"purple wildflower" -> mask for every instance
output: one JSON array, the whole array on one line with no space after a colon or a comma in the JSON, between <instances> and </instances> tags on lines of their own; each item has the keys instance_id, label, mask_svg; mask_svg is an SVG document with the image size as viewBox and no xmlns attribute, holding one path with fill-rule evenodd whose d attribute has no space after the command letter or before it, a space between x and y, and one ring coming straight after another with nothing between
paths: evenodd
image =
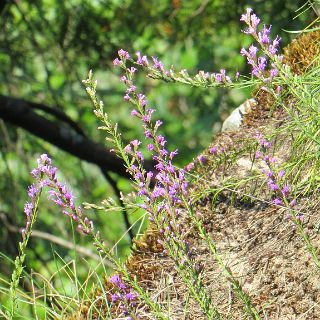
<instances>
[{"instance_id":1,"label":"purple wildflower","mask_svg":"<svg viewBox=\"0 0 320 320\"><path fill-rule=\"evenodd\" d=\"M251 58L254 59L255 59L258 51L258 48L253 45L252 44L249 48L249 53ZM245 50L245 53L247 53L246 50L244 49L241 50Z\"/></svg>"},{"instance_id":2,"label":"purple wildflower","mask_svg":"<svg viewBox=\"0 0 320 320\"><path fill-rule=\"evenodd\" d=\"M254 14L252 14L251 17L251 24L254 29L256 29L260 22L260 18L259 18Z\"/></svg>"},{"instance_id":3,"label":"purple wildflower","mask_svg":"<svg viewBox=\"0 0 320 320\"><path fill-rule=\"evenodd\" d=\"M275 77L278 73L278 69L276 68L272 68L274 69L270 69L270 71L269 71L271 79Z\"/></svg>"},{"instance_id":4,"label":"purple wildflower","mask_svg":"<svg viewBox=\"0 0 320 320\"><path fill-rule=\"evenodd\" d=\"M204 164L208 161L207 160L206 156L202 155L200 155L197 157L198 161L202 164Z\"/></svg>"},{"instance_id":5,"label":"purple wildflower","mask_svg":"<svg viewBox=\"0 0 320 320\"><path fill-rule=\"evenodd\" d=\"M240 20L244 22L248 25L248 29L243 31L243 32L247 34L251 34L254 38L259 44L264 54L270 58L273 62L276 55L280 41L280 39L278 36L273 40L270 39L271 24L268 28L265 24L261 31L256 30L261 20L253 13L252 14L252 9L248 8L246 14L242 15ZM251 45L248 52L245 48L242 48L240 52L242 56L246 56L248 64L252 66L252 75L265 81L266 82L270 82L278 73L278 69L274 66L269 70L270 76L268 79L263 72L267 70L267 58L264 56L257 57L258 50L255 46Z\"/></svg>"},{"instance_id":6,"label":"purple wildflower","mask_svg":"<svg viewBox=\"0 0 320 320\"><path fill-rule=\"evenodd\" d=\"M153 191L151 195L152 198L156 198L163 197L165 194L166 193L164 188L157 186L156 186Z\"/></svg>"},{"instance_id":7,"label":"purple wildflower","mask_svg":"<svg viewBox=\"0 0 320 320\"><path fill-rule=\"evenodd\" d=\"M121 65L121 60L120 60L117 58L113 60L113 64L114 66L118 66Z\"/></svg>"},{"instance_id":8,"label":"purple wildflower","mask_svg":"<svg viewBox=\"0 0 320 320\"><path fill-rule=\"evenodd\" d=\"M141 143L142 142L136 139L130 142L133 146L136 150Z\"/></svg>"},{"instance_id":9,"label":"purple wildflower","mask_svg":"<svg viewBox=\"0 0 320 320\"><path fill-rule=\"evenodd\" d=\"M264 24L264 26L262 32L258 32L258 38L260 43L265 44L269 44L270 42L269 34L270 36L271 24L268 29Z\"/></svg>"},{"instance_id":10,"label":"purple wildflower","mask_svg":"<svg viewBox=\"0 0 320 320\"><path fill-rule=\"evenodd\" d=\"M144 161L144 157L142 153L140 151L136 151L136 155L137 159L139 159L142 163Z\"/></svg>"},{"instance_id":11,"label":"purple wildflower","mask_svg":"<svg viewBox=\"0 0 320 320\"><path fill-rule=\"evenodd\" d=\"M134 116L139 116L139 112L135 109L134 109L131 111L131 115Z\"/></svg>"},{"instance_id":12,"label":"purple wildflower","mask_svg":"<svg viewBox=\"0 0 320 320\"><path fill-rule=\"evenodd\" d=\"M166 158L167 154L168 156L168 151L167 150L163 148L164 149L160 149L159 151L160 155L164 158Z\"/></svg>"},{"instance_id":13,"label":"purple wildflower","mask_svg":"<svg viewBox=\"0 0 320 320\"><path fill-rule=\"evenodd\" d=\"M128 154L132 152L132 150L130 144L128 145L124 148L124 152Z\"/></svg>"},{"instance_id":14,"label":"purple wildflower","mask_svg":"<svg viewBox=\"0 0 320 320\"><path fill-rule=\"evenodd\" d=\"M287 183L287 185L285 185L281 191L284 197L286 197L286 196L288 193L290 189L290 187Z\"/></svg>"},{"instance_id":15,"label":"purple wildflower","mask_svg":"<svg viewBox=\"0 0 320 320\"><path fill-rule=\"evenodd\" d=\"M145 128L144 134L146 138L152 138L152 134L150 130L146 129Z\"/></svg>"},{"instance_id":16,"label":"purple wildflower","mask_svg":"<svg viewBox=\"0 0 320 320\"><path fill-rule=\"evenodd\" d=\"M118 52L119 57L124 60L130 59L130 56L128 52L122 49L121 48Z\"/></svg>"},{"instance_id":17,"label":"purple wildflower","mask_svg":"<svg viewBox=\"0 0 320 320\"><path fill-rule=\"evenodd\" d=\"M244 48L241 48L240 53L242 56L247 56L248 55L248 51Z\"/></svg>"},{"instance_id":18,"label":"purple wildflower","mask_svg":"<svg viewBox=\"0 0 320 320\"><path fill-rule=\"evenodd\" d=\"M163 163L162 162L158 162L155 166L155 168L159 171L165 170L163 169L165 168Z\"/></svg>"},{"instance_id":19,"label":"purple wildflower","mask_svg":"<svg viewBox=\"0 0 320 320\"><path fill-rule=\"evenodd\" d=\"M282 176L283 178L285 174L285 172L286 171L282 170L278 172L278 176L281 180Z\"/></svg>"},{"instance_id":20,"label":"purple wildflower","mask_svg":"<svg viewBox=\"0 0 320 320\"><path fill-rule=\"evenodd\" d=\"M131 301L136 299L137 298L137 294L133 293L134 292L130 292L126 294L126 297L127 301Z\"/></svg>"},{"instance_id":21,"label":"purple wildflower","mask_svg":"<svg viewBox=\"0 0 320 320\"><path fill-rule=\"evenodd\" d=\"M209 76L209 72L205 72L202 70L198 72L198 74L200 77L201 78L204 80L208 80Z\"/></svg>"},{"instance_id":22,"label":"purple wildflower","mask_svg":"<svg viewBox=\"0 0 320 320\"><path fill-rule=\"evenodd\" d=\"M152 159L156 162L155 167L157 173L155 176L155 186L151 190L150 183L153 176L152 172L147 173L141 169L143 160L141 152L137 151L138 146L140 142L133 146L133 151L130 155L132 158L132 165L127 169L135 180L135 187L139 197L144 197L144 204L140 206L145 209L149 215L149 220L158 222L163 227L164 233L164 237L176 241L174 237L177 232L182 236L181 227L178 223L172 224L172 217L177 206L191 205L188 199L188 183L185 176L184 171L178 169L173 166L172 161L177 154L177 150L169 152L166 148L166 140L164 136L157 134L157 132L162 123L160 120L153 121L152 117L155 110L147 108L148 102L144 94L136 92L132 93L130 101L136 106L137 110L133 111L132 114L141 120L146 138L152 141L146 145L148 149L152 154ZM163 64L155 57L153 57L153 67L164 74ZM225 70L221 69L219 76L222 81L227 82L231 80L226 74ZM141 53L137 51L137 64L145 65L145 60L141 57ZM133 86L132 78L123 81L127 89ZM188 73L182 70L181 74L186 80L188 77ZM166 228L170 223L170 229Z\"/></svg>"},{"instance_id":23,"label":"purple wildflower","mask_svg":"<svg viewBox=\"0 0 320 320\"><path fill-rule=\"evenodd\" d=\"M272 178L273 176L273 175L272 171L264 169L261 170L267 177Z\"/></svg>"},{"instance_id":24,"label":"purple wildflower","mask_svg":"<svg viewBox=\"0 0 320 320\"><path fill-rule=\"evenodd\" d=\"M190 163L185 167L186 171L190 172L191 171L194 169L195 165L192 161L191 163Z\"/></svg>"},{"instance_id":25,"label":"purple wildflower","mask_svg":"<svg viewBox=\"0 0 320 320\"><path fill-rule=\"evenodd\" d=\"M141 107L144 107L147 103L147 101L145 95L141 94L138 94L138 102Z\"/></svg>"},{"instance_id":26,"label":"purple wildflower","mask_svg":"<svg viewBox=\"0 0 320 320\"><path fill-rule=\"evenodd\" d=\"M162 125L162 121L158 120L155 122L154 130L157 131L160 126Z\"/></svg>"},{"instance_id":27,"label":"purple wildflower","mask_svg":"<svg viewBox=\"0 0 320 320\"><path fill-rule=\"evenodd\" d=\"M278 36L276 36L276 37L273 41L271 45L270 44L268 50L270 54L271 55L275 56L278 50L278 47L280 43L281 38Z\"/></svg>"},{"instance_id":28,"label":"purple wildflower","mask_svg":"<svg viewBox=\"0 0 320 320\"><path fill-rule=\"evenodd\" d=\"M281 199L275 198L277 199L275 199L271 202L276 205L282 205L283 203Z\"/></svg>"},{"instance_id":29,"label":"purple wildflower","mask_svg":"<svg viewBox=\"0 0 320 320\"><path fill-rule=\"evenodd\" d=\"M256 29L260 22L260 20L256 15L252 13L254 11L250 8L248 8L247 7L246 14L242 14L240 20L241 21L245 22L249 27L248 30L242 32L249 34L253 34L256 30Z\"/></svg>"},{"instance_id":30,"label":"purple wildflower","mask_svg":"<svg viewBox=\"0 0 320 320\"><path fill-rule=\"evenodd\" d=\"M145 122L150 123L151 119L151 115L147 114L143 115L141 119L144 121L142 122Z\"/></svg>"},{"instance_id":31,"label":"purple wildflower","mask_svg":"<svg viewBox=\"0 0 320 320\"><path fill-rule=\"evenodd\" d=\"M157 138L156 139L159 144L163 147L165 146L166 142L165 138L163 136L159 135L155 137Z\"/></svg>"},{"instance_id":32,"label":"purple wildflower","mask_svg":"<svg viewBox=\"0 0 320 320\"><path fill-rule=\"evenodd\" d=\"M164 70L164 68L162 62L158 60L158 58L153 56L152 59L154 63L154 68L158 69L163 72Z\"/></svg>"},{"instance_id":33,"label":"purple wildflower","mask_svg":"<svg viewBox=\"0 0 320 320\"><path fill-rule=\"evenodd\" d=\"M129 87L126 91L127 93L131 93L135 91L136 90L136 86L133 85Z\"/></svg>"},{"instance_id":34,"label":"purple wildflower","mask_svg":"<svg viewBox=\"0 0 320 320\"><path fill-rule=\"evenodd\" d=\"M120 78L120 82L121 81L125 83L127 83L128 80L126 76L121 76Z\"/></svg>"},{"instance_id":35,"label":"purple wildflower","mask_svg":"<svg viewBox=\"0 0 320 320\"><path fill-rule=\"evenodd\" d=\"M169 157L171 161L178 153L178 150L176 150L171 152L170 151Z\"/></svg>"},{"instance_id":36,"label":"purple wildflower","mask_svg":"<svg viewBox=\"0 0 320 320\"><path fill-rule=\"evenodd\" d=\"M220 83L224 82L223 81L222 75L217 73L217 74L214 75L216 82Z\"/></svg>"},{"instance_id":37,"label":"purple wildflower","mask_svg":"<svg viewBox=\"0 0 320 320\"><path fill-rule=\"evenodd\" d=\"M132 75L138 70L134 67L131 67L126 70Z\"/></svg>"},{"instance_id":38,"label":"purple wildflower","mask_svg":"<svg viewBox=\"0 0 320 320\"><path fill-rule=\"evenodd\" d=\"M112 302L115 302L121 298L118 294L112 294L111 296Z\"/></svg>"},{"instance_id":39,"label":"purple wildflower","mask_svg":"<svg viewBox=\"0 0 320 320\"><path fill-rule=\"evenodd\" d=\"M154 172L149 171L147 174L147 181L150 181L154 174L152 173Z\"/></svg>"},{"instance_id":40,"label":"purple wildflower","mask_svg":"<svg viewBox=\"0 0 320 320\"><path fill-rule=\"evenodd\" d=\"M28 189L28 195L31 199L35 198L35 197L38 192L38 190L36 186L34 185L36 184L33 184L29 186Z\"/></svg>"},{"instance_id":41,"label":"purple wildflower","mask_svg":"<svg viewBox=\"0 0 320 320\"><path fill-rule=\"evenodd\" d=\"M109 278L109 280L111 283L116 285L121 282L120 277L118 274L116 274L114 275Z\"/></svg>"},{"instance_id":42,"label":"purple wildflower","mask_svg":"<svg viewBox=\"0 0 320 320\"><path fill-rule=\"evenodd\" d=\"M147 56L143 55L145 56L141 56L141 54L138 50L138 52L136 52L136 54L138 58L136 62L137 64L145 66L148 66L148 61Z\"/></svg>"},{"instance_id":43,"label":"purple wildflower","mask_svg":"<svg viewBox=\"0 0 320 320\"><path fill-rule=\"evenodd\" d=\"M213 154L217 153L218 149L218 147L214 146L210 148L209 151L210 154Z\"/></svg>"},{"instance_id":44,"label":"purple wildflower","mask_svg":"<svg viewBox=\"0 0 320 320\"><path fill-rule=\"evenodd\" d=\"M26 202L24 207L24 211L27 217L27 218L31 216L32 212L32 211L34 208L34 204L29 202Z\"/></svg>"},{"instance_id":45,"label":"purple wildflower","mask_svg":"<svg viewBox=\"0 0 320 320\"><path fill-rule=\"evenodd\" d=\"M290 207L294 207L296 204L296 199L293 199L290 203Z\"/></svg>"},{"instance_id":46,"label":"purple wildflower","mask_svg":"<svg viewBox=\"0 0 320 320\"><path fill-rule=\"evenodd\" d=\"M271 190L274 191L278 190L279 188L277 184L275 184L275 182L271 179L269 179L268 184Z\"/></svg>"}]
</instances>

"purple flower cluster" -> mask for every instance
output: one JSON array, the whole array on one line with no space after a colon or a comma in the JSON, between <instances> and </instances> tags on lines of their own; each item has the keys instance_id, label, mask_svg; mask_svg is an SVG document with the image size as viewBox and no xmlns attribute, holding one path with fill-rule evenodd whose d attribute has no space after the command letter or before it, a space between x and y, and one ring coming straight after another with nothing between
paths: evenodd
<instances>
[{"instance_id":1,"label":"purple flower cluster","mask_svg":"<svg viewBox=\"0 0 320 320\"><path fill-rule=\"evenodd\" d=\"M94 231L93 222L84 215L80 207L76 207L74 203L74 197L64 184L60 183L57 176L57 168L52 165L52 161L46 154L42 154L39 159L37 159L38 166L30 172L35 180L35 184L32 184L28 189L28 194L31 200L32 201L25 204L24 211L27 217L27 227L32 213L35 206L34 200L44 187L48 187L49 200L50 200L57 205L62 208L62 212L78 224L78 230L85 234L89 234Z\"/></svg>"},{"instance_id":2,"label":"purple flower cluster","mask_svg":"<svg viewBox=\"0 0 320 320\"><path fill-rule=\"evenodd\" d=\"M112 303L116 303L120 309L122 314L125 316L127 320L131 320L133 319L131 315L134 313L134 319L138 319L139 317L135 312L134 310L137 305L138 301L138 296L130 287L123 283L121 277L117 274L109 278L109 282L113 284L113 288L112 290L113 292L110 297L112 302Z\"/></svg>"},{"instance_id":3,"label":"purple flower cluster","mask_svg":"<svg viewBox=\"0 0 320 320\"><path fill-rule=\"evenodd\" d=\"M206 156L201 154L197 157L197 161L198 160L200 164L205 165L203 164L207 164L208 160Z\"/></svg>"},{"instance_id":4,"label":"purple flower cluster","mask_svg":"<svg viewBox=\"0 0 320 320\"><path fill-rule=\"evenodd\" d=\"M191 162L187 165L186 165L184 169L188 172L192 171L195 167L195 163L193 162Z\"/></svg>"},{"instance_id":5,"label":"purple flower cluster","mask_svg":"<svg viewBox=\"0 0 320 320\"><path fill-rule=\"evenodd\" d=\"M211 73L200 70L193 78L189 76L188 72L184 69L177 73L176 73L172 67L168 70L164 69L164 64L156 57L152 56L150 60L146 55L142 55L140 51L136 52L136 59L132 58L129 53L121 49L117 52L119 57L113 60L113 65L125 68L126 62L128 59L133 64L141 66L145 68L152 73L152 77L159 79L164 79L167 81L176 81L201 86L206 86L216 84L223 84L227 85L232 83L231 78L226 74L226 70L222 69L217 73ZM131 73L135 72L136 68L132 67L131 68L127 68L127 72ZM235 80L239 79L239 72L235 76ZM126 77L122 77L121 79L124 83L126 81ZM129 100L129 96L125 96L125 100ZM129 87L127 90L128 91L132 90Z\"/></svg>"},{"instance_id":6,"label":"purple flower cluster","mask_svg":"<svg viewBox=\"0 0 320 320\"><path fill-rule=\"evenodd\" d=\"M275 164L276 160L271 154L272 142L268 141L258 132L255 137L259 144L260 148L261 149L256 152L255 157L257 159L262 159L267 165L267 169L263 169L262 172L267 176L268 180L267 184L269 188L273 194L273 198L272 203L276 205L284 205L289 204L291 208L296 204L296 200L294 198L291 202L289 201L290 185L284 181L285 171L281 169L277 174L275 171Z\"/></svg>"},{"instance_id":7,"label":"purple flower cluster","mask_svg":"<svg viewBox=\"0 0 320 320\"><path fill-rule=\"evenodd\" d=\"M36 204L41 193L42 189L42 188L34 184L32 184L32 185L28 187L28 195L30 199L30 200L25 203L24 208L24 212L26 216L26 224L24 229L22 229L22 236L25 241L27 234L31 232L32 227L32 223L33 223L36 217L36 211L37 209Z\"/></svg>"},{"instance_id":8,"label":"purple flower cluster","mask_svg":"<svg viewBox=\"0 0 320 320\"><path fill-rule=\"evenodd\" d=\"M258 56L259 49L252 44L248 49L242 48L240 52L242 56L246 56L248 64L252 66L252 75L269 83L278 73L278 69L275 63L275 60L282 62L284 56L277 55L279 44L281 39L277 35L275 39L271 40L270 37L271 26L267 27L265 25L261 31L258 31L258 26L260 23L260 19L254 14L252 9L248 8L245 14L243 14L239 20L245 22L248 26L247 30L242 31L246 34L252 35L262 49L263 55ZM271 68L267 71L268 61L267 57L271 59Z\"/></svg>"}]
</instances>

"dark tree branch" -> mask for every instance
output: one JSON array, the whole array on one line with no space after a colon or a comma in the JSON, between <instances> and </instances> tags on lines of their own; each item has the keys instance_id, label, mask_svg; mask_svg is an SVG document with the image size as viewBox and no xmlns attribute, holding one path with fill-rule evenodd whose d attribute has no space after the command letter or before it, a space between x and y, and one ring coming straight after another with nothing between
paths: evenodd
<instances>
[{"instance_id":1,"label":"dark tree branch","mask_svg":"<svg viewBox=\"0 0 320 320\"><path fill-rule=\"evenodd\" d=\"M125 168L123 161L114 155L106 148L75 132L68 127L58 122L51 121L33 111L33 109L40 109L44 110L49 107L24 100L0 95L0 116L4 121L20 127L37 136L51 143L61 149L77 157L82 160L95 164L100 167L103 172L107 171L111 171L129 179L129 175ZM151 161L145 163L145 167L150 169L152 165Z\"/></svg>"},{"instance_id":2,"label":"dark tree branch","mask_svg":"<svg viewBox=\"0 0 320 320\"><path fill-rule=\"evenodd\" d=\"M84 132L79 126L79 125L63 112L60 110L59 109L40 104L36 103L33 103L32 108L41 110L47 113L52 115L58 120L60 120L69 125L74 131L80 135L85 136L86 136Z\"/></svg>"}]
</instances>

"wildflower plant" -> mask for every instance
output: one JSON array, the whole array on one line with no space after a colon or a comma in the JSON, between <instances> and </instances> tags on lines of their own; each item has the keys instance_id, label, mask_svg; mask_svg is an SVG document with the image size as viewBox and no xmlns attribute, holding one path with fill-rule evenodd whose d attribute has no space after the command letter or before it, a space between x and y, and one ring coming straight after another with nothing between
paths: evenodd
<instances>
[{"instance_id":1,"label":"wildflower plant","mask_svg":"<svg viewBox=\"0 0 320 320\"><path fill-rule=\"evenodd\" d=\"M257 133L256 138L259 144L259 149L256 153L256 159L261 159L267 165L267 169L263 169L262 171L266 176L268 180L267 184L272 194L272 203L277 206L280 206L287 209L289 213L289 219L292 220L305 244L307 249L311 256L318 270L320 270L320 263L317 248L312 243L307 230L305 230L304 221L304 214L294 209L296 205L297 201L295 197L293 199L290 193L291 189L289 184L285 182L285 170L281 170L276 173L276 160L272 153L272 143L264 138L261 133Z\"/></svg>"},{"instance_id":2,"label":"wildflower plant","mask_svg":"<svg viewBox=\"0 0 320 320\"><path fill-rule=\"evenodd\" d=\"M14 316L16 307L16 292L23 269L26 255L26 250L32 231L33 226L37 218L38 210L38 205L41 194L44 188L48 188L48 199L61 208L63 213L77 223L78 230L85 234L92 234L94 231L93 222L83 215L81 208L74 205L74 197L64 184L60 183L57 176L57 168L53 166L50 158L45 153L37 160L38 166L30 172L34 180L34 183L28 187L28 191L29 201L27 201L24 207L24 212L26 216L26 225L22 232L22 242L19 243L19 254L15 261L15 268L12 277L10 289L10 293L12 304L10 315L12 317Z\"/></svg>"},{"instance_id":3,"label":"wildflower plant","mask_svg":"<svg viewBox=\"0 0 320 320\"><path fill-rule=\"evenodd\" d=\"M264 25L262 30L259 31L258 27L260 23L260 18L256 16L251 8L246 9L246 13L241 16L240 21L244 22L248 27L247 29L242 31L246 34L251 35L257 42L263 54L259 55L259 48L252 44L248 49L242 48L240 52L242 56L246 57L248 63L252 68L252 75L264 82L270 82L277 76L279 64L283 61L283 55L278 55L279 46L281 38L277 35L273 41L270 37L271 26L268 27ZM270 61L270 67L268 70L268 58Z\"/></svg>"},{"instance_id":4,"label":"wildflower plant","mask_svg":"<svg viewBox=\"0 0 320 320\"><path fill-rule=\"evenodd\" d=\"M63 214L71 219L76 225L79 232L92 238L94 246L102 254L121 272L123 278L131 284L133 288L127 287L129 290L127 298L128 302L132 301L136 295L133 290L135 289L144 300L148 304L152 311L156 310L158 317L162 318L159 307L152 301L135 280L131 278L120 260L114 254L111 249L106 248L105 244L102 239L99 232L95 230L93 223L83 211L81 207L75 205L74 197L66 185L60 182L57 175L57 168L52 165L52 161L45 153L37 160L38 166L30 172L35 182L28 189L28 194L31 200L26 202L24 210L27 218L26 227L22 231L23 240L19 244L19 255L15 261L15 268L12 275L12 279L10 289L10 293L12 304L10 316L13 317L16 310L16 292L22 272L26 253L25 253L28 242L32 232L32 228L36 220L38 211L38 204L41 193L44 188L48 188L48 199L61 208Z\"/></svg>"},{"instance_id":5,"label":"wildflower plant","mask_svg":"<svg viewBox=\"0 0 320 320\"><path fill-rule=\"evenodd\" d=\"M154 168L159 172L155 175L156 184L152 191L150 185L151 179L155 174L152 172L146 172L143 167L144 155L138 150L141 142L137 140L132 141L130 144L117 151L117 154L122 155L127 167L127 169L132 176L138 197L144 197L144 203L140 205L148 214L151 221L155 223L164 240L159 240L164 246L168 253L174 260L194 294L204 310L210 314L218 314L215 307L210 305L210 301L200 282L195 289L192 283L195 272L191 273L194 269L191 263L185 266L180 263L186 259L182 259L181 255L186 256L187 246L183 238L183 233L178 232L180 225L174 222L179 218L181 209L179 208L185 201L188 183L185 179L185 175L183 170L177 170L172 164L172 160L176 154L176 151L167 151L165 147L166 141L164 137L157 133L161 123L158 119L154 124L151 121L151 116L154 110L147 107L147 101L145 96L132 90L133 85L132 82L133 69L129 69L126 75L121 78L128 88L124 98L128 100L131 99L137 109L133 109L131 115L141 119L145 137L151 141L148 145L148 150L153 153L153 158L157 163ZM90 73L88 79L83 82L87 85L87 92L93 101L95 108L95 114L103 121L105 125L102 129L107 131L112 136L111 140L115 146L123 146L120 136L116 130L117 127L112 125L109 121L107 116L103 111L103 105L101 101L98 102L96 95L96 84L92 79L92 73ZM123 61L129 54L121 50L118 54ZM178 244L180 250L175 250ZM131 96L128 95L133 93L135 94Z\"/></svg>"},{"instance_id":6,"label":"wildflower plant","mask_svg":"<svg viewBox=\"0 0 320 320\"><path fill-rule=\"evenodd\" d=\"M134 66L142 68L147 71L150 78L161 80L167 82L179 83L199 87L217 87L221 86L228 87L232 87L234 82L238 80L240 75L238 72L232 77L227 74L225 69L221 69L220 72L205 72L201 69L195 76L191 76L185 68L179 71L175 71L173 65L168 69L165 68L163 63L155 56L149 57L142 55L140 51L135 52L136 59L127 52L122 49L120 49L118 53L120 57L113 60L113 66L124 67L126 62L131 62ZM129 72L133 73L137 70L135 67L131 67Z\"/></svg>"},{"instance_id":7,"label":"wildflower plant","mask_svg":"<svg viewBox=\"0 0 320 320\"><path fill-rule=\"evenodd\" d=\"M177 154L177 150L171 151L166 149L166 138L157 132L162 123L160 120L152 121L152 115L156 109L149 108L146 96L138 92L133 80L137 69L127 64L131 62L135 65L142 65L148 67L148 58L138 52L136 61L132 60L129 53L121 49L118 53L119 57L114 60L113 65L121 67L124 71L124 75L120 78L127 88L123 99L132 103L135 107L131 112L131 116L140 118L145 137L151 143L147 143L147 148L151 154L153 160L156 161L155 172L146 172L143 168L144 155L138 150L142 141L135 140L121 150L115 151L125 160L128 172L133 176L138 198L143 196L144 202L141 206L149 215L149 220L155 223L161 236L159 240L176 265L178 271L187 285L190 291L206 315L213 317L220 317L216 307L212 305L210 296L206 293L196 266L190 258L189 246L182 216L185 211L197 228L221 267L226 276L231 282L239 297L243 302L248 313L255 318L259 318L258 313L251 304L249 299L243 291L239 283L233 276L231 271L224 263L217 251L215 245L203 227L201 222L194 214L191 198L188 192L188 184L185 171L174 166L172 161ZM87 85L87 91L95 106L95 114L106 124L102 128L112 136L111 140L116 147L122 147L120 135L115 131L116 126L112 125L103 111L103 103L96 98L96 84L93 80L91 71L88 79L83 82ZM153 57L153 66L151 70L157 70L163 75L169 75L159 60ZM231 79L221 81L215 77L215 83L226 84ZM155 183L154 189L150 189L150 182L154 175ZM205 162L204 156L200 156L199 162Z\"/></svg>"}]
</instances>

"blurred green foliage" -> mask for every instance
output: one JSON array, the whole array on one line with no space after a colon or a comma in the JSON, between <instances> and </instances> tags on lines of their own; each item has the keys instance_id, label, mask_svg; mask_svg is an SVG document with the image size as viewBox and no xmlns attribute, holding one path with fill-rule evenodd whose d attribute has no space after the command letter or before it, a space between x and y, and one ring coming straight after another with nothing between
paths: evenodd
<instances>
[{"instance_id":1,"label":"blurred green foliage","mask_svg":"<svg viewBox=\"0 0 320 320\"><path fill-rule=\"evenodd\" d=\"M91 139L104 144L104 136L96 130L98 123L92 112L92 107L80 81L86 77L88 70L92 68L99 80L99 92L113 121L118 122L125 140L141 137L141 129L129 115L129 107L122 99L124 89L119 81L119 76L112 66L112 60L116 57L118 48L122 48L132 53L138 50L145 54L158 56L167 67L173 64L176 69L188 68L191 73L199 70L216 71L224 68L232 74L238 71L248 76L248 69L239 53L240 49L251 40L241 33L239 18L246 7L251 6L264 23L273 25L272 33L281 35L283 46L289 42L292 36L282 30L301 30L313 17L307 12L295 19L296 11L305 1L276 1L196 0L192 1L172 0L105 0L71 0L67 1L51 0L22 1L10 1L2 10L0 21L0 93L57 107L75 120ZM35 166L35 159L41 153L47 152L52 156L64 179L73 188L79 202L97 202L111 195L112 191L97 168L81 161L18 128L13 127L0 120L0 213L6 215L10 225L24 226L23 205L27 199L26 188L32 182L28 172ZM139 84L157 110L156 116L164 120L163 130L172 148L179 148L178 164L184 165L210 142L213 134L219 130L220 123L230 110L238 106L251 93L247 91L204 90L160 83L140 75ZM36 228L84 245L88 239L73 234L71 226L61 215L58 209L48 204L43 196ZM72 255L72 251L57 246L47 241L33 238L28 257L28 267L41 272L54 270L52 255L56 249L63 258ZM116 242L125 230L118 213L110 214L96 213L94 220L108 240ZM19 234L9 231L8 225L0 224L0 250L12 258L15 254ZM121 255L128 251L128 240L125 236L118 248ZM129 182L119 178L118 185L124 191L130 191ZM0 273L10 274L10 268L1 261Z\"/></svg>"}]
</instances>

